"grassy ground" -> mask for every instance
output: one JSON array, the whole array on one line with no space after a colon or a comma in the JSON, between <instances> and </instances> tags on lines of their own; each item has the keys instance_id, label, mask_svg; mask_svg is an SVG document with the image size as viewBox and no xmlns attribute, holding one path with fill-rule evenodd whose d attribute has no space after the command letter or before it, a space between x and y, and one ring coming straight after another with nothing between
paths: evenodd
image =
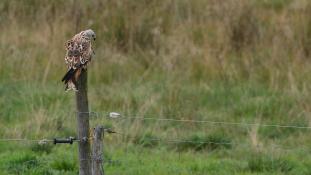
<instances>
[{"instance_id":1,"label":"grassy ground","mask_svg":"<svg viewBox=\"0 0 311 175\"><path fill-rule=\"evenodd\" d=\"M47 138L76 136L74 93L65 93L60 79L66 70L64 63L64 43L76 32L90 27L97 33L95 61L89 67L89 88L90 110L100 112L98 117L92 116L91 125L104 124L128 136L110 135L105 136L105 153L107 161L105 167L107 174L243 174L311 174L310 137L310 129L303 129L245 126L180 123L176 122L160 122L122 119L110 120L104 117L108 112L115 111L127 116L256 123L307 126L311 124L310 78L311 64L311 2L304 0L229 0L224 3L216 0L126 1L64 1L30 0L26 1L4 0L0 2L0 59L0 138ZM0 174L78 174L77 145L51 145L39 146L35 143L23 142L0 142ZM200 142L225 142L231 144L226 145L195 143L171 143L164 140L179 139ZM149 138L165 139L159 142Z\"/></svg>"}]
</instances>

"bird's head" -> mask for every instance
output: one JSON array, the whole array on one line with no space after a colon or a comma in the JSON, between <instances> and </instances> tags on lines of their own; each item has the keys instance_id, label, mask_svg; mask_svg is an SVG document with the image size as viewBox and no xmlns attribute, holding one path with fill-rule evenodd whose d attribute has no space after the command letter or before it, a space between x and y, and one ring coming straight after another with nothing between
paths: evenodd
<instances>
[{"instance_id":1,"label":"bird's head","mask_svg":"<svg viewBox=\"0 0 311 175\"><path fill-rule=\"evenodd\" d=\"M94 42L96 40L96 36L95 32L91 29L86 30L84 32L85 36L89 38L91 41L93 38Z\"/></svg>"}]
</instances>

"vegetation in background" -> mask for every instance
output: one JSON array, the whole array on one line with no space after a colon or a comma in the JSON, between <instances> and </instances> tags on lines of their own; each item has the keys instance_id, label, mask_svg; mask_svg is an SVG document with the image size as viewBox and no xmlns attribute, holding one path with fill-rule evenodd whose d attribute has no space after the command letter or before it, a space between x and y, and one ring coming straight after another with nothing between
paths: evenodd
<instances>
[{"instance_id":1,"label":"vegetation in background","mask_svg":"<svg viewBox=\"0 0 311 175\"><path fill-rule=\"evenodd\" d=\"M105 135L106 155L111 161L105 165L107 174L221 174L310 174L311 157L307 148L311 146L310 133L309 129L267 128L259 128L255 126L245 126L241 127L217 125L119 119L111 121L105 119L106 112L115 111L125 116L139 116L184 119L308 126L311 124L311 85L311 2L304 0L159 0L114 0L93 0L89 1L77 0L29 0L25 1L11 0L1 0L0 5L0 138L46 138L75 136L75 114L74 93L64 93L64 88L60 80L66 70L63 58L65 54L64 43L77 32L91 27L96 33L96 57L88 68L90 110L100 112L99 117L92 116L91 124L104 123L129 136L115 135ZM76 145L70 146L59 145L42 147L20 142L0 142L0 174L76 174L78 170ZM180 139L203 142L227 142L232 144L227 145L180 143L169 143L155 139ZM272 145L283 145L284 149L277 148ZM298 148L293 150L285 148Z\"/></svg>"}]
</instances>

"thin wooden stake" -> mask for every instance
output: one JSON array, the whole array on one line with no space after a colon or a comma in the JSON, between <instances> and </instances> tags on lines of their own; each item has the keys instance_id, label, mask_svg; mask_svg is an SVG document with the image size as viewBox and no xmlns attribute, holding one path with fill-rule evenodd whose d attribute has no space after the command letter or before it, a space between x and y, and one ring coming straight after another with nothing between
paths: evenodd
<instances>
[{"instance_id":1,"label":"thin wooden stake","mask_svg":"<svg viewBox=\"0 0 311 175\"><path fill-rule=\"evenodd\" d=\"M98 127L94 128L93 136L92 151L92 175L104 175L104 170L102 165L103 161L103 142L104 130L103 126L96 126Z\"/></svg>"},{"instance_id":2,"label":"thin wooden stake","mask_svg":"<svg viewBox=\"0 0 311 175\"><path fill-rule=\"evenodd\" d=\"M83 69L82 69L81 73L77 81L77 85L78 91L76 92L76 96L77 118L77 124L78 138L80 139L79 146L79 165L80 163L79 171L79 175L89 175L91 174L90 153L89 132L89 111L88 106L87 85L87 70Z\"/></svg>"}]
</instances>

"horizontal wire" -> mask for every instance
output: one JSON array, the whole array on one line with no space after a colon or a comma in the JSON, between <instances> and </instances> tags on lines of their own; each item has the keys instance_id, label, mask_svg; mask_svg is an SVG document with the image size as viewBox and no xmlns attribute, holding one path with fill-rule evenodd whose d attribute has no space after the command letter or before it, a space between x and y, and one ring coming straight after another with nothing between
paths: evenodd
<instances>
[{"instance_id":1,"label":"horizontal wire","mask_svg":"<svg viewBox=\"0 0 311 175\"><path fill-rule=\"evenodd\" d=\"M167 139L151 138L144 138L145 140L154 141L161 141L175 143L193 143L204 144L206 143L211 144L226 145L237 145L236 143L228 142L221 142L205 141L194 141L188 140L172 139Z\"/></svg>"},{"instance_id":2,"label":"horizontal wire","mask_svg":"<svg viewBox=\"0 0 311 175\"><path fill-rule=\"evenodd\" d=\"M288 125L274 124L267 124L251 123L233 122L220 121L204 120L198 120L182 119L164 118L146 117L142 117L133 115L130 115L126 116L121 116L118 118L131 119L150 120L162 121L177 122L199 123L204 123L217 125L230 125L245 126L249 126L268 127L286 128L303 129L311 129L311 127L309 126ZM97 118L98 117L100 113L96 112L88 112L91 114L96 114ZM109 117L109 115L105 115L107 116L105 117L112 118L114 117Z\"/></svg>"},{"instance_id":3,"label":"horizontal wire","mask_svg":"<svg viewBox=\"0 0 311 175\"><path fill-rule=\"evenodd\" d=\"M38 144L42 144L40 145L47 144L49 142L54 142L54 139L35 139L19 138L2 138L1 140L0 138L0 142L38 142ZM71 141L75 142L79 142L80 140L78 139L76 139Z\"/></svg>"},{"instance_id":4,"label":"horizontal wire","mask_svg":"<svg viewBox=\"0 0 311 175\"><path fill-rule=\"evenodd\" d=\"M20 138L2 138L4 139L0 139L0 142L11 141L22 141L35 142L44 141L48 142L52 142L55 140L43 139L34 139Z\"/></svg>"},{"instance_id":5,"label":"horizontal wire","mask_svg":"<svg viewBox=\"0 0 311 175\"><path fill-rule=\"evenodd\" d=\"M216 121L204 120L196 120L180 119L162 118L143 117L142 117L122 117L125 118L133 119L150 120L164 121L181 122L198 123L218 124L227 125L237 125L250 126L267 127L271 127L288 128L305 129L311 129L311 127L305 126L288 125L270 124L249 123L233 122Z\"/></svg>"},{"instance_id":6,"label":"horizontal wire","mask_svg":"<svg viewBox=\"0 0 311 175\"><path fill-rule=\"evenodd\" d=\"M189 140L173 139L168 139L152 138L144 138L145 140L154 141L173 142L171 143L198 143L202 144L206 143L213 144L217 144L222 145L220 144L227 145L237 145L236 143L228 142L221 142L205 141L195 141ZM125 136L126 137L134 139L137 139L137 137L130 136L130 135L114 131L114 133Z\"/></svg>"},{"instance_id":7,"label":"horizontal wire","mask_svg":"<svg viewBox=\"0 0 311 175\"><path fill-rule=\"evenodd\" d=\"M253 146L249 144L245 144L230 142L223 142L205 141L195 141L189 140L175 139L171 139L153 138L144 138L144 140L153 141L163 142L174 143L190 143L203 144L207 144L226 145L233 145L244 146L248 147ZM0 143L2 141L16 141L41 142L54 142L54 140L42 139L41 140L35 139L15 139L8 138L10 139L0 139ZM283 146L274 144L272 144L272 147L279 149L286 150L297 150L299 149L308 150L307 148L299 147L291 148L287 148ZM114 131L115 135L116 134L122 135L129 138L137 139L137 137L130 136L130 135ZM77 141L79 140L74 140ZM259 146L258 144L257 146Z\"/></svg>"},{"instance_id":8,"label":"horizontal wire","mask_svg":"<svg viewBox=\"0 0 311 175\"><path fill-rule=\"evenodd\" d=\"M76 112L85 114L86 113L91 114L95 114L96 117L99 117L101 113L102 114L106 114L104 116L111 119L119 119L117 118L124 119L131 119L150 120L162 121L177 122L181 122L198 123L202 123L218 125L228 125L245 126L249 126L268 127L289 128L298 129L311 129L311 127L309 126L288 125L276 124L264 124L254 123L234 122L219 121L203 120L197 120L183 119L163 118L148 117L133 115L123 116L121 115L115 118L114 117L110 117L109 114L105 113L97 112Z\"/></svg>"},{"instance_id":9,"label":"horizontal wire","mask_svg":"<svg viewBox=\"0 0 311 175\"><path fill-rule=\"evenodd\" d=\"M205 141L197 141L178 139L171 139L153 138L144 138L144 140L153 141L163 142L174 143L189 143L206 144L225 145L233 145L247 147L260 147L263 145L256 145L246 144L231 142L223 142ZM289 151L294 151L302 149L303 150L311 152L311 150L301 146L299 147L285 147L281 145L273 144L269 145L274 149L277 149ZM137 137L130 136L130 135L114 131L114 133L130 138L137 139Z\"/></svg>"},{"instance_id":10,"label":"horizontal wire","mask_svg":"<svg viewBox=\"0 0 311 175\"><path fill-rule=\"evenodd\" d=\"M165 118L147 117L135 115L130 114L132 115L125 116L121 116L118 118L123 119L121 118L127 119L125 118L131 119L150 120L166 121L177 122L182 122L197 123L201 123L225 125L230 125L245 126L249 126L268 127L275 127L284 128L303 129L311 129L311 126L304 126L281 124L264 124L254 123L234 122L219 121L205 120L197 120L181 119ZM83 112L75 111L75 113L88 114L93 114L97 117L98 117L102 114L105 114L105 117L112 119L114 117L109 117L109 113L105 112L97 112L93 111L87 112ZM177 116L173 114L172 114L168 114L165 116ZM158 116L156 115L151 115L154 116ZM69 112L67 113L71 113L73 112Z\"/></svg>"},{"instance_id":11,"label":"horizontal wire","mask_svg":"<svg viewBox=\"0 0 311 175\"><path fill-rule=\"evenodd\" d=\"M217 144L222 145L220 144L227 145L237 145L237 144L230 142L221 142L205 141L193 141L189 140L173 139L168 139L152 138L144 138L144 140L155 141L169 142L176 143L198 143L202 144L206 143L213 144ZM134 137L124 134L118 133L117 132L115 133L123 135L129 138L137 139L138 138Z\"/></svg>"}]
</instances>

